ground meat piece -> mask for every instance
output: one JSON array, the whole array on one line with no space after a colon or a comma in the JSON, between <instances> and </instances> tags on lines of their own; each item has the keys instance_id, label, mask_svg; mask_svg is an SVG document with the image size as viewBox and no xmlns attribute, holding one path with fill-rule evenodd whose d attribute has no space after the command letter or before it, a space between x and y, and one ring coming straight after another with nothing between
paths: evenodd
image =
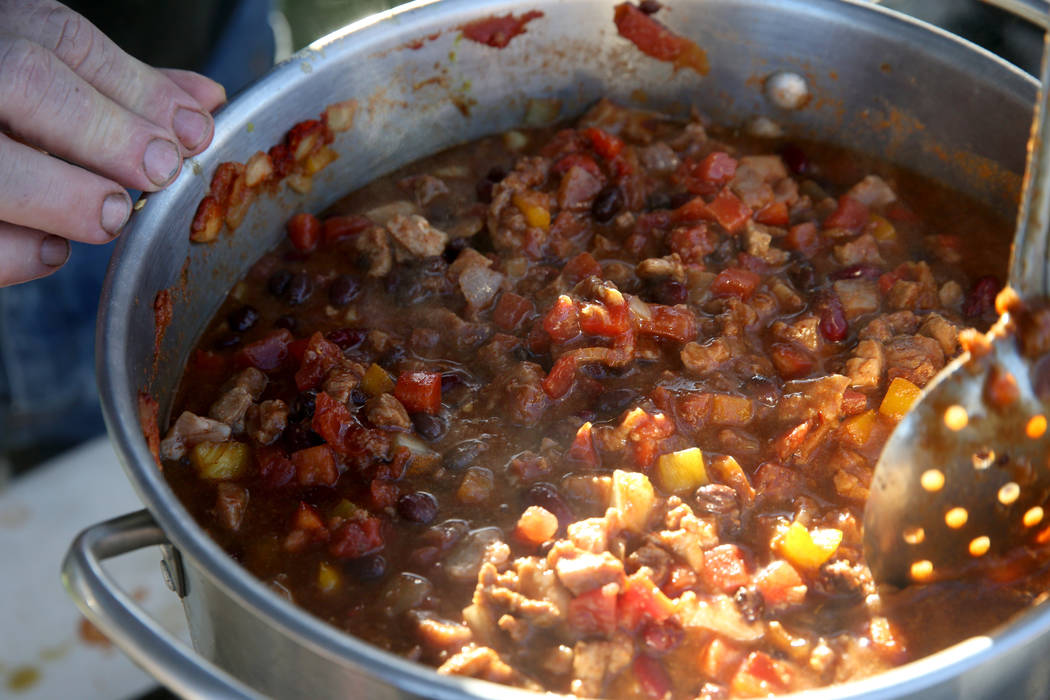
<instances>
[{"instance_id":1,"label":"ground meat piece","mask_svg":"<svg viewBox=\"0 0 1050 700\"><path fill-rule=\"evenodd\" d=\"M449 188L443 180L430 174L421 174L404 178L397 182L399 186L412 192L416 202L420 207L424 207L436 198L449 192Z\"/></svg>"},{"instance_id":2,"label":"ground meat piece","mask_svg":"<svg viewBox=\"0 0 1050 700\"><path fill-rule=\"evenodd\" d=\"M833 287L842 304L847 320L851 320L861 315L878 310L879 306L878 286L875 282L863 279L847 279L833 282Z\"/></svg>"},{"instance_id":3,"label":"ground meat piece","mask_svg":"<svg viewBox=\"0 0 1050 700\"><path fill-rule=\"evenodd\" d=\"M786 421L805 420L818 417L827 422L836 419L841 411L842 397L851 380L844 375L832 374L816 379L792 381L785 384L783 396L779 404L779 418Z\"/></svg>"},{"instance_id":4,"label":"ground meat piece","mask_svg":"<svg viewBox=\"0 0 1050 700\"><path fill-rule=\"evenodd\" d=\"M561 583L575 595L587 592L609 583L622 584L625 577L623 562L607 552L596 554L580 549L570 542L562 540L554 544L547 556L549 564L553 566Z\"/></svg>"},{"instance_id":5,"label":"ground meat piece","mask_svg":"<svg viewBox=\"0 0 1050 700\"><path fill-rule=\"evenodd\" d=\"M391 394L383 393L370 399L365 405L365 412L370 423L377 427L389 430L410 431L412 427L412 422L404 406Z\"/></svg>"},{"instance_id":6,"label":"ground meat piece","mask_svg":"<svg viewBox=\"0 0 1050 700\"><path fill-rule=\"evenodd\" d=\"M235 532L239 530L249 501L249 491L242 486L228 482L223 482L218 485L215 510L220 520L228 530Z\"/></svg>"},{"instance_id":7,"label":"ground meat piece","mask_svg":"<svg viewBox=\"0 0 1050 700\"><path fill-rule=\"evenodd\" d=\"M408 613L409 618L416 626L416 633L421 642L432 655L458 651L474 640L469 626L441 618L431 611L413 610Z\"/></svg>"},{"instance_id":8,"label":"ground meat piece","mask_svg":"<svg viewBox=\"0 0 1050 700\"><path fill-rule=\"evenodd\" d=\"M730 185L733 191L753 210L759 210L771 202L774 198L772 185L787 177L787 170L780 156L761 155L763 156L744 156L738 160L736 170Z\"/></svg>"},{"instance_id":9,"label":"ground meat piece","mask_svg":"<svg viewBox=\"0 0 1050 700\"><path fill-rule=\"evenodd\" d=\"M817 351L822 342L818 328L820 320L815 316L807 315L799 318L790 324L779 321L774 322L771 328L772 333L775 338L786 342L794 342L798 343L812 352Z\"/></svg>"},{"instance_id":10,"label":"ground meat piece","mask_svg":"<svg viewBox=\"0 0 1050 700\"><path fill-rule=\"evenodd\" d=\"M268 445L275 441L286 428L289 411L288 406L279 399L261 401L250 414L247 423L247 431L252 440L259 444Z\"/></svg>"},{"instance_id":11,"label":"ground meat piece","mask_svg":"<svg viewBox=\"0 0 1050 700\"><path fill-rule=\"evenodd\" d=\"M393 263L393 256L390 245L389 236L385 228L372 226L354 238L356 248L367 260L369 267L367 275L375 277L383 277L391 271Z\"/></svg>"},{"instance_id":12,"label":"ground meat piece","mask_svg":"<svg viewBox=\"0 0 1050 700\"><path fill-rule=\"evenodd\" d=\"M166 460L179 460L186 454L186 450L202 442L223 442L229 439L231 431L230 426L222 422L212 419L198 416L188 411L183 411L161 442L160 447L161 457Z\"/></svg>"},{"instance_id":13,"label":"ground meat piece","mask_svg":"<svg viewBox=\"0 0 1050 700\"><path fill-rule=\"evenodd\" d=\"M446 233L433 227L427 219L417 214L407 216L396 215L387 222L386 226L391 236L411 254L416 257L428 257L441 255L449 238Z\"/></svg>"},{"instance_id":14,"label":"ground meat piece","mask_svg":"<svg viewBox=\"0 0 1050 700\"><path fill-rule=\"evenodd\" d=\"M245 413L252 404L252 398L248 391L241 386L234 386L219 397L212 405L209 410L209 417L224 423L229 426L234 434L242 432Z\"/></svg>"},{"instance_id":15,"label":"ground meat piece","mask_svg":"<svg viewBox=\"0 0 1050 700\"><path fill-rule=\"evenodd\" d=\"M473 248L467 247L462 250L458 255L455 261L450 264L447 271L448 276L454 280L458 280L459 276L467 269L471 267L483 267L488 268L492 266L493 262L490 258L482 254Z\"/></svg>"},{"instance_id":16,"label":"ground meat piece","mask_svg":"<svg viewBox=\"0 0 1050 700\"><path fill-rule=\"evenodd\" d=\"M892 188L879 176L873 174L865 177L857 183L847 192L847 196L869 207L879 208L895 202L897 197Z\"/></svg>"},{"instance_id":17,"label":"ground meat piece","mask_svg":"<svg viewBox=\"0 0 1050 700\"><path fill-rule=\"evenodd\" d=\"M609 533L610 525L607 519L603 517L596 517L574 522L567 527L567 537L576 547L584 551L599 554L609 548Z\"/></svg>"},{"instance_id":18,"label":"ground meat piece","mask_svg":"<svg viewBox=\"0 0 1050 700\"><path fill-rule=\"evenodd\" d=\"M631 661L634 655L633 643L627 634L619 633L610 640L577 642L574 651L572 672L573 678L570 685L571 692L575 695L583 697L598 697L602 695L606 680L620 673Z\"/></svg>"},{"instance_id":19,"label":"ground meat piece","mask_svg":"<svg viewBox=\"0 0 1050 700\"><path fill-rule=\"evenodd\" d=\"M912 311L899 311L881 315L871 321L857 334L860 339L872 339L882 343L889 342L895 335L915 333L919 325L919 318Z\"/></svg>"},{"instance_id":20,"label":"ground meat piece","mask_svg":"<svg viewBox=\"0 0 1050 700\"><path fill-rule=\"evenodd\" d=\"M780 265L787 261L789 255L786 251L770 246L773 238L767 227L749 220L745 232L745 237L747 253L771 265Z\"/></svg>"},{"instance_id":21,"label":"ground meat piece","mask_svg":"<svg viewBox=\"0 0 1050 700\"><path fill-rule=\"evenodd\" d=\"M521 250L526 225L523 217L511 203L514 194L523 192L542 185L546 181L550 164L548 159L536 156L519 158L513 171L493 187L493 195L488 214L487 223L490 234L497 250ZM505 217L507 213L511 214L511 218Z\"/></svg>"},{"instance_id":22,"label":"ground meat piece","mask_svg":"<svg viewBox=\"0 0 1050 700\"><path fill-rule=\"evenodd\" d=\"M818 590L827 595L846 596L860 598L875 591L875 586L869 568L861 564L856 564L845 559L834 559L824 564L821 568L815 583Z\"/></svg>"},{"instance_id":23,"label":"ground meat piece","mask_svg":"<svg viewBox=\"0 0 1050 700\"><path fill-rule=\"evenodd\" d=\"M649 171L662 172L672 172L679 166L680 160L671 147L663 141L659 141L650 145L638 149L638 157L643 166Z\"/></svg>"},{"instance_id":24,"label":"ground meat piece","mask_svg":"<svg viewBox=\"0 0 1050 700\"><path fill-rule=\"evenodd\" d=\"M880 253L876 239L870 234L865 233L850 241L834 246L834 255L837 261L844 266L863 264L882 266L885 262Z\"/></svg>"},{"instance_id":25,"label":"ground meat piece","mask_svg":"<svg viewBox=\"0 0 1050 700\"><path fill-rule=\"evenodd\" d=\"M671 566L674 562L673 556L661 547L647 541L627 557L626 562L629 570L632 574L641 568L646 567L650 572L650 579L658 586L662 586L667 579Z\"/></svg>"},{"instance_id":26,"label":"ground meat piece","mask_svg":"<svg viewBox=\"0 0 1050 700\"><path fill-rule=\"evenodd\" d=\"M885 360L882 346L874 340L866 339L858 343L851 358L846 363L845 371L850 379L850 386L857 389L873 389L878 387L881 381Z\"/></svg>"},{"instance_id":27,"label":"ground meat piece","mask_svg":"<svg viewBox=\"0 0 1050 700\"><path fill-rule=\"evenodd\" d=\"M636 276L642 279L655 279L670 278L678 282L684 282L686 278L685 271L682 261L677 253L673 253L667 256L659 258L647 258L638 263L635 269Z\"/></svg>"},{"instance_id":28,"label":"ground meat piece","mask_svg":"<svg viewBox=\"0 0 1050 700\"><path fill-rule=\"evenodd\" d=\"M365 372L365 368L361 364L348 360L344 360L329 372L323 384L323 391L339 403L347 404L351 392L359 386Z\"/></svg>"},{"instance_id":29,"label":"ground meat piece","mask_svg":"<svg viewBox=\"0 0 1050 700\"><path fill-rule=\"evenodd\" d=\"M449 675L457 675L477 678L493 682L514 685L528 685L526 678L512 667L502 660L497 652L490 647L478 646L471 644L450 658L437 669L438 673Z\"/></svg>"},{"instance_id":30,"label":"ground meat piece","mask_svg":"<svg viewBox=\"0 0 1050 700\"><path fill-rule=\"evenodd\" d=\"M562 177L557 196L558 205L562 210L571 211L588 211L596 195L601 191L603 184L601 180L583 167L573 165Z\"/></svg>"},{"instance_id":31,"label":"ground meat piece","mask_svg":"<svg viewBox=\"0 0 1050 700\"><path fill-rule=\"evenodd\" d=\"M691 341L684 346L680 352L681 361L686 369L691 373L697 376L701 376L717 370L720 365L731 358L730 346L725 338L719 337L702 344Z\"/></svg>"},{"instance_id":32,"label":"ground meat piece","mask_svg":"<svg viewBox=\"0 0 1050 700\"><path fill-rule=\"evenodd\" d=\"M549 406L549 399L541 386L546 374L540 366L531 362L517 362L493 380L484 390L487 400L503 410L507 419L518 425L528 426L536 424Z\"/></svg>"},{"instance_id":33,"label":"ground meat piece","mask_svg":"<svg viewBox=\"0 0 1050 700\"><path fill-rule=\"evenodd\" d=\"M253 367L248 367L237 374L231 381L232 387L223 387L225 388L240 387L247 391L253 401L258 401L268 384L268 378L263 372Z\"/></svg>"},{"instance_id":34,"label":"ground meat piece","mask_svg":"<svg viewBox=\"0 0 1050 700\"><path fill-rule=\"evenodd\" d=\"M902 335L894 338L884 346L888 379L902 377L921 387L925 385L945 365L944 354L939 343L934 339L920 335Z\"/></svg>"},{"instance_id":35,"label":"ground meat piece","mask_svg":"<svg viewBox=\"0 0 1050 700\"><path fill-rule=\"evenodd\" d=\"M946 359L954 356L958 347L958 340L959 328L937 313L931 313L923 318L923 322L919 329L919 333L934 339L939 343Z\"/></svg>"},{"instance_id":36,"label":"ground meat piece","mask_svg":"<svg viewBox=\"0 0 1050 700\"><path fill-rule=\"evenodd\" d=\"M698 518L687 504L681 504L667 512L665 523L667 528L654 535L653 541L674 553L696 571L702 570L704 563L703 551L718 545L719 541L716 529L712 522Z\"/></svg>"},{"instance_id":37,"label":"ground meat piece","mask_svg":"<svg viewBox=\"0 0 1050 700\"><path fill-rule=\"evenodd\" d=\"M483 346L477 351L476 360L478 367L488 373L488 376L496 376L507 370L516 361L513 354L516 349L521 346L522 340L516 336L501 333L497 333Z\"/></svg>"}]
</instances>

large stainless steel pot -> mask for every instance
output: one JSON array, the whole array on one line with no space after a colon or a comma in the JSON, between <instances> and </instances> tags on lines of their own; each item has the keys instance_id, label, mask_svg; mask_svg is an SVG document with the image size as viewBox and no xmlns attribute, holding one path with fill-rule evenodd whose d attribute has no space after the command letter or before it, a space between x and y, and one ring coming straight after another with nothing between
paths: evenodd
<instances>
[{"instance_id":1,"label":"large stainless steel pot","mask_svg":"<svg viewBox=\"0 0 1050 700\"><path fill-rule=\"evenodd\" d=\"M738 122L765 113L789 129L885 156L1012 212L1037 85L1027 74L950 35L864 2L841 0L710 0L675 2L662 18L708 50L713 70L707 78L649 59L615 33L611 0L460 1L416 3L348 26L285 62L222 111L217 119L214 143L172 187L150 198L117 246L102 298L97 340L99 386L108 427L128 475L148 510L90 528L73 544L64 568L65 583L87 617L160 681L184 696L368 697L533 698L531 694L471 679L452 678L365 645L294 607L236 564L200 529L170 491L150 455L138 424L137 393L148 390L166 409L192 344L232 283L283 234L280 224L293 209L320 211L347 191L427 153L520 123L529 97L558 97L568 117L603 95L682 111L692 104L721 121ZM807 698L922 697L927 700L987 697L1046 697L1050 683L1050 608L1040 606L998 631L874 678L817 692ZM189 222L218 162L244 159L279 141L291 124L318 115L326 104L354 97L361 105L355 126L335 141L341 157L318 177L311 193L262 197L238 232L210 246L189 245ZM166 576L183 600L196 651L170 640L104 573L100 560L147 545L163 545ZM461 39L457 27L474 18L534 9L544 12L502 51ZM812 98L802 109L787 110L768 103L763 80L780 71L796 73L808 83ZM159 290L173 289L174 318L155 357L152 301Z\"/></svg>"}]
</instances>

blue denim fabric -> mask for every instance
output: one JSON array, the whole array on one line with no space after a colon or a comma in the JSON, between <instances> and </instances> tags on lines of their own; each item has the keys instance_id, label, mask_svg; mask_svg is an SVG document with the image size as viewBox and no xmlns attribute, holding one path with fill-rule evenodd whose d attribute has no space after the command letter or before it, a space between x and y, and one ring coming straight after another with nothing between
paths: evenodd
<instances>
[{"instance_id":1,"label":"blue denim fabric","mask_svg":"<svg viewBox=\"0 0 1050 700\"><path fill-rule=\"evenodd\" d=\"M49 277L26 284L0 289L0 453L42 446L72 446L104 431L94 373L94 332L99 296L112 246L74 244L70 260L61 270ZM224 85L231 96L268 70L274 59L274 38L267 20L272 0L240 0L202 72Z\"/></svg>"}]
</instances>

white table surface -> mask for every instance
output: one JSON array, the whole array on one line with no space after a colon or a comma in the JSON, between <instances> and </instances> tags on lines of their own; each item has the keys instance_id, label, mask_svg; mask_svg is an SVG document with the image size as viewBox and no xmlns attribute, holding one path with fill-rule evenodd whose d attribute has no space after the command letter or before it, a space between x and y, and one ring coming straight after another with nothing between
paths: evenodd
<instances>
[{"instance_id":1,"label":"white table surface","mask_svg":"<svg viewBox=\"0 0 1050 700\"><path fill-rule=\"evenodd\" d=\"M106 438L98 438L9 482L0 493L0 697L14 700L93 699L117 700L134 697L156 686L155 682L116 649L97 636L85 635L83 619L60 583L60 563L76 534L89 525L142 508ZM167 628L186 640L186 625L179 598L165 587L161 576L159 548L147 548L108 562L106 567L125 591L140 601L142 607Z\"/></svg>"}]
</instances>

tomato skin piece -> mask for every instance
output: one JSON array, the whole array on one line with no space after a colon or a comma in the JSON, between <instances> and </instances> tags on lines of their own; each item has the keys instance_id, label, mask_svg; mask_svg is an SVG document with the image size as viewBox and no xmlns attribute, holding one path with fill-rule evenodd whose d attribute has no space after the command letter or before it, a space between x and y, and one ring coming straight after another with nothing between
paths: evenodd
<instances>
[{"instance_id":1,"label":"tomato skin piece","mask_svg":"<svg viewBox=\"0 0 1050 700\"><path fill-rule=\"evenodd\" d=\"M365 429L350 412L346 405L332 398L326 392L319 392L315 399L315 409L311 424L311 429L323 438L327 444L338 453L344 455L354 455L362 453L355 440Z\"/></svg>"},{"instance_id":2,"label":"tomato skin piece","mask_svg":"<svg viewBox=\"0 0 1050 700\"><path fill-rule=\"evenodd\" d=\"M597 452L595 448L591 431L591 423L586 421L578 430L572 444L566 454L570 458L583 463L592 468L597 468L600 464L600 460Z\"/></svg>"},{"instance_id":3,"label":"tomato skin piece","mask_svg":"<svg viewBox=\"0 0 1050 700\"><path fill-rule=\"evenodd\" d=\"M343 356L340 347L327 339L318 331L313 334L307 342L303 351L300 368L295 375L296 388L301 392L310 389L316 388L329 371L334 367Z\"/></svg>"},{"instance_id":4,"label":"tomato skin piece","mask_svg":"<svg viewBox=\"0 0 1050 700\"><path fill-rule=\"evenodd\" d=\"M709 69L706 53L693 42L675 34L631 3L625 2L616 6L614 10L614 20L619 34L633 43L644 53L659 60L672 62L677 66L690 67L702 75L706 75Z\"/></svg>"},{"instance_id":5,"label":"tomato skin piece","mask_svg":"<svg viewBox=\"0 0 1050 700\"><path fill-rule=\"evenodd\" d=\"M284 452L279 448L272 446L258 446L253 451L257 470L263 482L267 488L274 489L279 488L289 483L296 474L295 466Z\"/></svg>"},{"instance_id":6,"label":"tomato skin piece","mask_svg":"<svg viewBox=\"0 0 1050 700\"><path fill-rule=\"evenodd\" d=\"M697 326L694 314L687 308L679 306L671 306L656 304L649 304L652 315L652 319L638 319L637 324L638 333L661 337L683 343L696 338L697 332Z\"/></svg>"},{"instance_id":7,"label":"tomato skin piece","mask_svg":"<svg viewBox=\"0 0 1050 700\"><path fill-rule=\"evenodd\" d=\"M711 589L717 592L732 594L739 588L747 585L750 581L750 571L743 551L740 547L730 544L724 544L715 547L705 552L704 567L700 574L703 581Z\"/></svg>"},{"instance_id":8,"label":"tomato skin piece","mask_svg":"<svg viewBox=\"0 0 1050 700\"><path fill-rule=\"evenodd\" d=\"M381 531L381 522L374 516L370 515L364 518L349 520L343 523L333 532L328 552L333 556L342 559L356 559L380 550L385 546Z\"/></svg>"},{"instance_id":9,"label":"tomato skin piece","mask_svg":"<svg viewBox=\"0 0 1050 700\"><path fill-rule=\"evenodd\" d=\"M719 185L726 184L734 177L738 161L722 151L716 151L709 154L699 163L694 172L707 183Z\"/></svg>"},{"instance_id":10,"label":"tomato skin piece","mask_svg":"<svg viewBox=\"0 0 1050 700\"><path fill-rule=\"evenodd\" d=\"M293 246L301 253L311 253L316 249L320 241L322 228L320 220L312 214L301 212L291 217L286 226L288 237Z\"/></svg>"},{"instance_id":11,"label":"tomato skin piece","mask_svg":"<svg viewBox=\"0 0 1050 700\"><path fill-rule=\"evenodd\" d=\"M781 343L773 343L770 352L770 356L780 376L784 379L798 379L807 376L815 365L815 361L810 354L791 343Z\"/></svg>"},{"instance_id":12,"label":"tomato skin piece","mask_svg":"<svg viewBox=\"0 0 1050 700\"><path fill-rule=\"evenodd\" d=\"M789 214L789 210L787 204L781 201L773 201L754 214L755 221L766 225L782 227L786 226L790 223Z\"/></svg>"},{"instance_id":13,"label":"tomato skin piece","mask_svg":"<svg viewBox=\"0 0 1050 700\"><path fill-rule=\"evenodd\" d=\"M555 399L562 397L568 392L574 381L578 362L572 352L563 355L555 362L547 376L542 382L542 388L550 398Z\"/></svg>"},{"instance_id":14,"label":"tomato skin piece","mask_svg":"<svg viewBox=\"0 0 1050 700\"><path fill-rule=\"evenodd\" d=\"M434 414L440 412L441 400L441 374L436 372L417 371L403 373L398 377L394 390L394 395L404 406L409 413L423 413Z\"/></svg>"},{"instance_id":15,"label":"tomato skin piece","mask_svg":"<svg viewBox=\"0 0 1050 700\"><path fill-rule=\"evenodd\" d=\"M562 269L561 276L566 283L571 286L588 277L593 276L602 276L602 267L593 256L588 252L584 252L577 255L568 261Z\"/></svg>"},{"instance_id":16,"label":"tomato skin piece","mask_svg":"<svg viewBox=\"0 0 1050 700\"><path fill-rule=\"evenodd\" d=\"M332 450L326 445L317 445L291 453L291 461L295 468L296 478L299 485L304 486L333 486L337 480L339 475Z\"/></svg>"},{"instance_id":17,"label":"tomato skin piece","mask_svg":"<svg viewBox=\"0 0 1050 700\"><path fill-rule=\"evenodd\" d=\"M548 313L544 316L542 324L543 328L554 342L566 342L578 336L581 331L576 303L566 295L560 295Z\"/></svg>"},{"instance_id":18,"label":"tomato skin piece","mask_svg":"<svg viewBox=\"0 0 1050 700\"><path fill-rule=\"evenodd\" d=\"M493 323L503 330L508 331L516 330L527 319L535 313L535 305L531 300L508 290L502 294L493 311Z\"/></svg>"},{"instance_id":19,"label":"tomato skin piece","mask_svg":"<svg viewBox=\"0 0 1050 700\"><path fill-rule=\"evenodd\" d=\"M713 200L707 205L707 209L717 222L723 226L728 232L733 233L740 231L751 217L752 213L749 207L745 204L728 188L723 188Z\"/></svg>"},{"instance_id":20,"label":"tomato skin piece","mask_svg":"<svg viewBox=\"0 0 1050 700\"><path fill-rule=\"evenodd\" d=\"M620 587L614 583L608 583L603 586L581 594L569 601L567 616L569 626L584 636L594 635L605 636L611 635L615 631L617 623L617 594Z\"/></svg>"},{"instance_id":21,"label":"tomato skin piece","mask_svg":"<svg viewBox=\"0 0 1050 700\"><path fill-rule=\"evenodd\" d=\"M590 141L595 152L607 160L614 158L620 154L624 145L623 141L616 136L596 127L589 127L583 130L583 135Z\"/></svg>"},{"instance_id":22,"label":"tomato skin piece","mask_svg":"<svg viewBox=\"0 0 1050 700\"><path fill-rule=\"evenodd\" d=\"M867 223L870 217L869 211L867 206L847 195L842 195L838 201L838 208L823 221L823 228L843 228L858 233Z\"/></svg>"}]
</instances>

